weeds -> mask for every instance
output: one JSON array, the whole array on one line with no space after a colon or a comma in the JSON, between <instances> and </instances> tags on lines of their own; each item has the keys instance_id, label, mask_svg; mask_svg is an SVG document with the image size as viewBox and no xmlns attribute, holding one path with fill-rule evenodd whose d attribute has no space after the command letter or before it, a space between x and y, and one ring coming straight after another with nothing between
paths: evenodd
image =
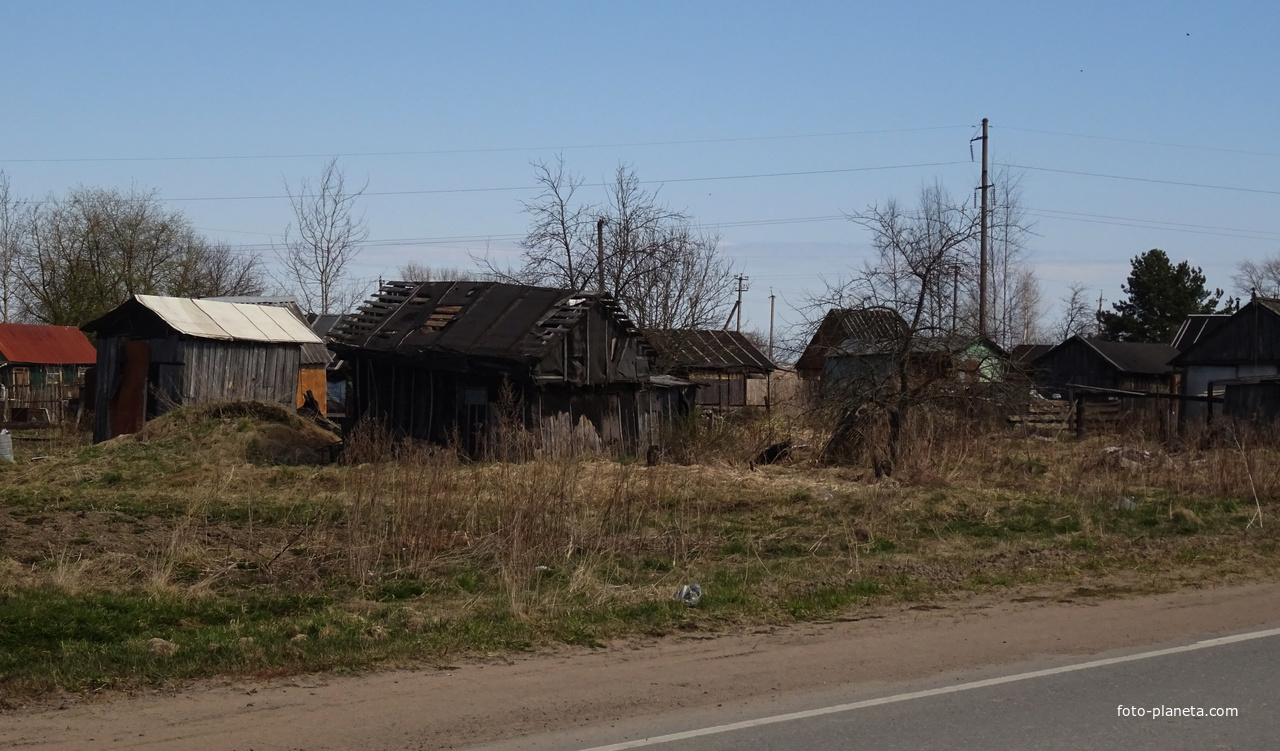
<instances>
[{"instance_id":1,"label":"weeds","mask_svg":"<svg viewBox=\"0 0 1280 751\"><path fill-rule=\"evenodd\" d=\"M386 660L431 659L462 651L527 648L551 640L591 647L625 634L658 634L840 616L878 603L923 601L969 591L1003 592L1031 586L1112 592L1275 573L1276 531L1252 524L1280 493L1280 456L1258 439L1222 447L1196 442L1174 453L1155 442L1115 440L1047 441L921 416L891 478L877 478L870 469L817 466L815 447L780 466L747 467L761 446L783 439L822 445L819 429L790 418L691 423L677 427L659 467L612 460L592 451L545 451L517 436L505 455L518 461L462 461L455 450L394 441L373 425L349 435L342 464L326 466L288 461L273 446L321 443L311 427L269 413L187 411L149 425L149 434L90 447L71 445L39 462L19 441L19 460L0 480L0 693L137 685L219 673L260 674L363 666ZM701 582L705 595L696 609L670 600L680 583ZM180 647L166 658L147 649L154 637Z\"/></svg>"}]
</instances>

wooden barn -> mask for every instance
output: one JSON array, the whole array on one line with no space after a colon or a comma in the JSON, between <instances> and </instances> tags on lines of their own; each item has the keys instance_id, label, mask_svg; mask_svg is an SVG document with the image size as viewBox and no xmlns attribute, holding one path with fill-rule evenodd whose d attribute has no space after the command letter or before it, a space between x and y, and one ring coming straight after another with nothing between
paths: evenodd
<instances>
[{"instance_id":1,"label":"wooden barn","mask_svg":"<svg viewBox=\"0 0 1280 751\"><path fill-rule=\"evenodd\" d=\"M320 339L297 317L284 308L206 300L138 295L82 328L97 334L97 381L94 437L97 442L139 430L143 424L176 406L221 401L259 401L295 407L300 393L304 346L324 347Z\"/></svg>"},{"instance_id":2,"label":"wooden barn","mask_svg":"<svg viewBox=\"0 0 1280 751\"><path fill-rule=\"evenodd\" d=\"M588 432L601 444L636 448L650 443L655 422L666 417L678 379L651 376L652 348L608 295L490 282L388 282L354 314L344 318L330 333L331 346L349 368L348 422L375 418L397 433L440 443L458 442L473 455L482 451L499 420L507 419L538 431L549 444L572 431Z\"/></svg>"},{"instance_id":3,"label":"wooden barn","mask_svg":"<svg viewBox=\"0 0 1280 751\"><path fill-rule=\"evenodd\" d=\"M0 323L0 421L58 423L69 418L74 419L81 405L86 371L96 361L96 351L84 333L73 327Z\"/></svg>"},{"instance_id":4,"label":"wooden barn","mask_svg":"<svg viewBox=\"0 0 1280 751\"><path fill-rule=\"evenodd\" d=\"M646 336L657 351L657 367L662 372L685 378L697 384L695 402L698 407L719 411L729 411L750 405L748 382L752 380L766 381L776 367L744 334L734 331L720 330L668 329L646 331Z\"/></svg>"}]
</instances>

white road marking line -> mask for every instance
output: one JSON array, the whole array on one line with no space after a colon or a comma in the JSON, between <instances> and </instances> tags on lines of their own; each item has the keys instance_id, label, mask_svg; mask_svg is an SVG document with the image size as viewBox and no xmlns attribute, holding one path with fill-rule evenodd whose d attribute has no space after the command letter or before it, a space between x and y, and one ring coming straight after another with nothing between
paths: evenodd
<instances>
[{"instance_id":1,"label":"white road marking line","mask_svg":"<svg viewBox=\"0 0 1280 751\"><path fill-rule=\"evenodd\" d=\"M1187 645L1057 667L943 687L761 718L590 748L582 751L621 751L762 726L953 693L1118 664L1189 652L1280 635L1280 628L1265 630L1205 640Z\"/></svg>"}]
</instances>

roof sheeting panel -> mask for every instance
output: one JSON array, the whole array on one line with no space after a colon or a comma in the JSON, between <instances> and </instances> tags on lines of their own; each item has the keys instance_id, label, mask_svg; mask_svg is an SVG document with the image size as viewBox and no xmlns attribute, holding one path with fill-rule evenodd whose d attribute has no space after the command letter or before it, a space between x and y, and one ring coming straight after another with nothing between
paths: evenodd
<instances>
[{"instance_id":1,"label":"roof sheeting panel","mask_svg":"<svg viewBox=\"0 0 1280 751\"><path fill-rule=\"evenodd\" d=\"M136 295L135 300L155 313L167 324L181 333L198 338L238 341L309 344L322 342L306 325L287 309L267 306L145 295Z\"/></svg>"},{"instance_id":2,"label":"roof sheeting panel","mask_svg":"<svg viewBox=\"0 0 1280 751\"><path fill-rule=\"evenodd\" d=\"M0 323L0 358L15 363L55 365L88 365L96 362L96 350L83 333L74 327L4 323Z\"/></svg>"}]
</instances>

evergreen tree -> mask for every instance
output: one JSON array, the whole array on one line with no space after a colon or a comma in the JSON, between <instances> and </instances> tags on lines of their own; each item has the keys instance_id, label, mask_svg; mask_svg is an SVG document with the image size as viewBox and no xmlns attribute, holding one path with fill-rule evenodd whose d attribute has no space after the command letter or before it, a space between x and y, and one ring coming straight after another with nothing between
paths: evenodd
<instances>
[{"instance_id":1,"label":"evergreen tree","mask_svg":"<svg viewBox=\"0 0 1280 751\"><path fill-rule=\"evenodd\" d=\"M1164 250L1153 249L1131 259L1132 269L1126 284L1121 287L1127 298L1113 304L1114 312L1099 312L1098 316L1103 328L1103 338L1116 341L1149 342L1167 342L1176 329L1188 315L1214 313L1223 294L1221 288L1211 292L1205 287L1206 279L1200 267L1192 267L1185 260L1174 267Z\"/></svg>"}]
</instances>

